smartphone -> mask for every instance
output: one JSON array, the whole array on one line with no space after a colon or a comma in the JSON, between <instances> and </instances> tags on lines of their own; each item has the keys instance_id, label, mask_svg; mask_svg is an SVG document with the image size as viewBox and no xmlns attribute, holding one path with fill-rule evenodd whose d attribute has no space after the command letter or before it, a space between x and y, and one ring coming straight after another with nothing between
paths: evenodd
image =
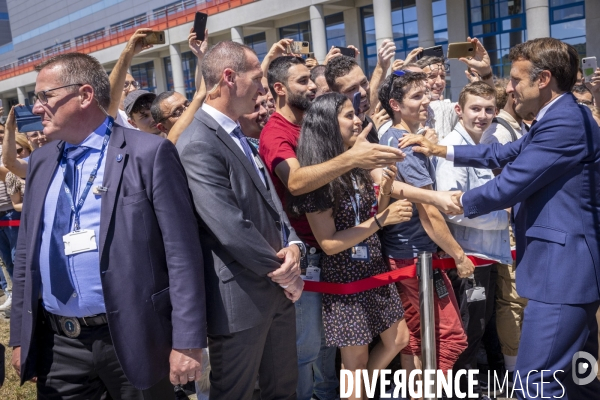
<instances>
[{"instance_id":1,"label":"smartphone","mask_svg":"<svg viewBox=\"0 0 600 400\"><path fill-rule=\"evenodd\" d=\"M583 75L585 79L585 82L591 82L591 79L595 72L597 68L597 60L595 56L593 57L587 57L582 59L582 65Z\"/></svg>"},{"instance_id":2,"label":"smartphone","mask_svg":"<svg viewBox=\"0 0 600 400\"><path fill-rule=\"evenodd\" d=\"M467 58L475 56L475 46L470 42L459 42L457 43L449 43L448 48L447 58L452 59Z\"/></svg>"},{"instance_id":3,"label":"smartphone","mask_svg":"<svg viewBox=\"0 0 600 400\"><path fill-rule=\"evenodd\" d=\"M310 53L309 42L307 41L295 41L291 44L289 53L300 54L308 54Z\"/></svg>"},{"instance_id":4,"label":"smartphone","mask_svg":"<svg viewBox=\"0 0 600 400\"><path fill-rule=\"evenodd\" d=\"M355 113L355 115L359 115L360 113L361 93L359 92L361 91L357 92L353 95L352 103Z\"/></svg>"},{"instance_id":5,"label":"smartphone","mask_svg":"<svg viewBox=\"0 0 600 400\"><path fill-rule=\"evenodd\" d=\"M17 124L17 128L19 132L24 133L34 131L43 131L42 121L40 116L33 114L32 110L33 106L29 105L24 105L26 106L15 107L14 111L15 115L15 119Z\"/></svg>"},{"instance_id":6,"label":"smartphone","mask_svg":"<svg viewBox=\"0 0 600 400\"><path fill-rule=\"evenodd\" d=\"M144 38L146 46L147 45L162 44L166 44L165 36L165 32L163 31L152 31Z\"/></svg>"},{"instance_id":7,"label":"smartphone","mask_svg":"<svg viewBox=\"0 0 600 400\"><path fill-rule=\"evenodd\" d=\"M346 47L335 46L335 48L339 49L341 54L344 56L349 56L347 57L355 58L356 55L354 49Z\"/></svg>"},{"instance_id":8,"label":"smartphone","mask_svg":"<svg viewBox=\"0 0 600 400\"><path fill-rule=\"evenodd\" d=\"M444 48L441 45L435 46L423 49L423 51L417 55L417 60L418 60L424 57L430 56L435 57L439 57L444 58L443 49Z\"/></svg>"},{"instance_id":9,"label":"smartphone","mask_svg":"<svg viewBox=\"0 0 600 400\"><path fill-rule=\"evenodd\" d=\"M194 31L196 35L197 40L204 41L205 37L205 33L208 15L204 13L200 12L196 12L195 16L194 27Z\"/></svg>"}]
</instances>

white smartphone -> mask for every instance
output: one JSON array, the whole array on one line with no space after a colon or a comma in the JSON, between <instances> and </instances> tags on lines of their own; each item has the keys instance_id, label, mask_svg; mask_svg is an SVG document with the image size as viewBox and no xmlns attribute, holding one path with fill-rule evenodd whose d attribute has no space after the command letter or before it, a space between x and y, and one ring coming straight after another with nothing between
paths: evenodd
<instances>
[{"instance_id":1,"label":"white smartphone","mask_svg":"<svg viewBox=\"0 0 600 400\"><path fill-rule=\"evenodd\" d=\"M596 57L587 57L582 59L582 65L583 75L585 79L585 82L591 82L591 79L595 72L598 66L597 65L597 61Z\"/></svg>"}]
</instances>

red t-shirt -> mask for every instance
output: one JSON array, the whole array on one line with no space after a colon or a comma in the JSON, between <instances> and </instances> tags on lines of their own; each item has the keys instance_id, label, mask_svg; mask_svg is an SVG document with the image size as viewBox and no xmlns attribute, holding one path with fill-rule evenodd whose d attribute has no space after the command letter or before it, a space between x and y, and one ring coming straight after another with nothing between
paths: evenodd
<instances>
[{"instance_id":1,"label":"red t-shirt","mask_svg":"<svg viewBox=\"0 0 600 400\"><path fill-rule=\"evenodd\" d=\"M289 192L275 172L277 165L283 161L290 158L296 158L296 149L301 127L288 121L280 114L275 112L264 127L260 136L259 153L265 164L270 174L277 193L285 210L287 196L290 196ZM289 219L292 226L301 240L313 247L320 248L312 233L310 226L306 217L303 215L297 218L288 214Z\"/></svg>"}]
</instances>

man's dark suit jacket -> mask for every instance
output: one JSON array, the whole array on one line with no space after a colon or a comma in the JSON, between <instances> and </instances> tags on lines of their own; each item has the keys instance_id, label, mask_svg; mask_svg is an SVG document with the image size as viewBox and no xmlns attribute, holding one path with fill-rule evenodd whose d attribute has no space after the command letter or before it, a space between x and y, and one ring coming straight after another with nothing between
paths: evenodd
<instances>
[{"instance_id":1,"label":"man's dark suit jacket","mask_svg":"<svg viewBox=\"0 0 600 400\"><path fill-rule=\"evenodd\" d=\"M533 125L528 133L517 141L504 145L455 146L454 165L490 168L504 168L499 176L482 186L466 192L462 198L466 217L472 218L521 203L515 214L517 254L517 290L520 296L540 302L554 304L587 304L600 300L600 130L587 107L578 105L572 93L566 93L551 105L541 120Z\"/></svg>"},{"instance_id":2,"label":"man's dark suit jacket","mask_svg":"<svg viewBox=\"0 0 600 400\"><path fill-rule=\"evenodd\" d=\"M267 171L266 177L270 190L263 183L255 168L229 134L204 110L200 109L192 122L179 138L177 145L199 217L200 233L203 250L206 279L208 334L226 335L254 327L264 322L271 309L279 304L276 296L285 296L282 288L275 284L266 275L280 267L283 261L275 255L283 247L281 228L283 222L290 242L299 240L289 222Z\"/></svg>"},{"instance_id":3,"label":"man's dark suit jacket","mask_svg":"<svg viewBox=\"0 0 600 400\"><path fill-rule=\"evenodd\" d=\"M182 349L206 347L205 291L202 255L196 222L184 172L175 148L170 142L156 136L115 125L107 148L103 185L109 189L103 196L101 206L99 248L101 278L109 326L116 353L129 382L141 389L147 389L169 374L169 354L172 348ZM61 158L64 142L52 142L35 151L30 160L22 217L15 259L10 340L10 346L21 346L21 377L24 382L36 375L36 352L35 329L41 286L39 262L44 201L52 178Z\"/></svg>"}]
</instances>

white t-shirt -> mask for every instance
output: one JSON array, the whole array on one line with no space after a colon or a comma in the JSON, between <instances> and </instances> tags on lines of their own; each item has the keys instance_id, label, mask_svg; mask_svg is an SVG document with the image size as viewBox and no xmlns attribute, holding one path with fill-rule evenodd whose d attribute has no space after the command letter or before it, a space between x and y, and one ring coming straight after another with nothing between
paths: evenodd
<instances>
[{"instance_id":1,"label":"white t-shirt","mask_svg":"<svg viewBox=\"0 0 600 400\"><path fill-rule=\"evenodd\" d=\"M118 109L118 115L117 113L116 123L121 126L131 129L136 129L137 131L137 128L131 125L128 121L128 117L124 110Z\"/></svg>"}]
</instances>

